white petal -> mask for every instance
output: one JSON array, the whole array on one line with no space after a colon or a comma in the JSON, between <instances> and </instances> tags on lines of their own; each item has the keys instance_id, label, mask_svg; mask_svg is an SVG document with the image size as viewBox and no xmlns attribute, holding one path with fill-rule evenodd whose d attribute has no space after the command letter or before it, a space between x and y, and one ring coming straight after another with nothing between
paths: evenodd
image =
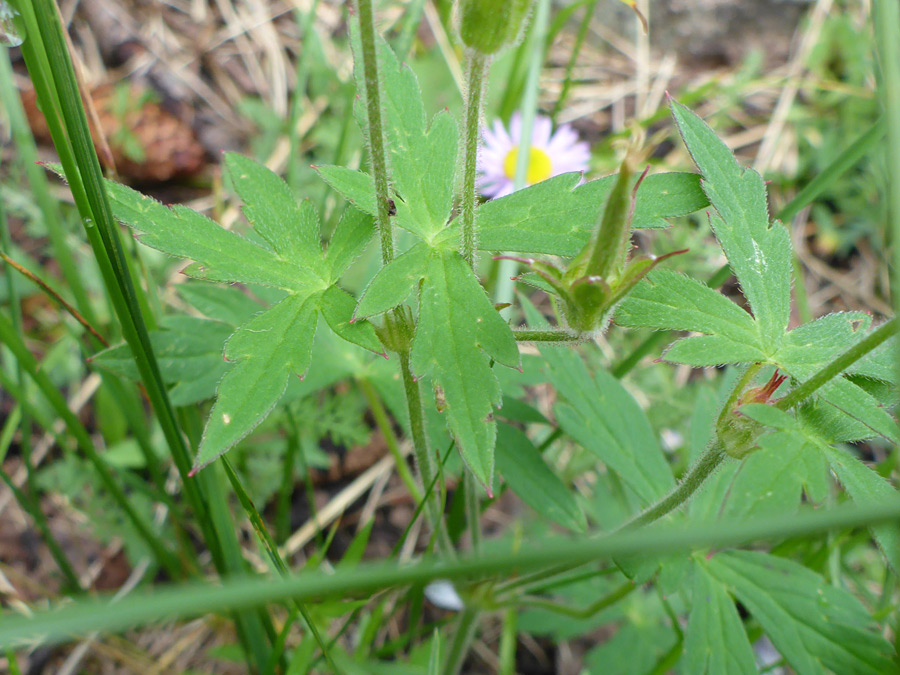
<instances>
[{"instance_id":1,"label":"white petal","mask_svg":"<svg viewBox=\"0 0 900 675\"><path fill-rule=\"evenodd\" d=\"M437 580L430 583L425 587L424 592L427 599L433 604L439 608L458 612L464 610L464 604L451 582L446 580Z\"/></svg>"}]
</instances>

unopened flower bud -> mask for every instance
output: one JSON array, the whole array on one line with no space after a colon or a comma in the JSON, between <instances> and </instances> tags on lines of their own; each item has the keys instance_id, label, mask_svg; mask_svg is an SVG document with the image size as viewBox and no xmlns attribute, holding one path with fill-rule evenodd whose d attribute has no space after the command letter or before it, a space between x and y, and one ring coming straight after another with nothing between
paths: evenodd
<instances>
[{"instance_id":1,"label":"unopened flower bud","mask_svg":"<svg viewBox=\"0 0 900 675\"><path fill-rule=\"evenodd\" d=\"M460 35L465 45L485 55L495 54L503 48L515 43L519 36L534 0L460 0Z\"/></svg>"}]
</instances>

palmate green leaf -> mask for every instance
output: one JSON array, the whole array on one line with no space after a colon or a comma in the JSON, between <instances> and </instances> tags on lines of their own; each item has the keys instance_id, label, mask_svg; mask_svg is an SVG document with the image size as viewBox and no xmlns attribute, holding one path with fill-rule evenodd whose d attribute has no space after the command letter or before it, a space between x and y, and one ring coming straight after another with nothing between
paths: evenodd
<instances>
[{"instance_id":1,"label":"palmate green leaf","mask_svg":"<svg viewBox=\"0 0 900 675\"><path fill-rule=\"evenodd\" d=\"M330 274L330 281L334 284L338 283L347 270L363 252L373 238L375 231L372 218L354 208L345 210L327 246L325 257L325 262Z\"/></svg>"},{"instance_id":2,"label":"palmate green leaf","mask_svg":"<svg viewBox=\"0 0 900 675\"><path fill-rule=\"evenodd\" d=\"M299 209L290 188L283 180L267 168L248 158L236 153L226 153L224 157L226 169L238 194L244 202L243 213L254 229L280 256L314 270L321 261L321 248L318 217L309 201L304 201Z\"/></svg>"},{"instance_id":3,"label":"palmate green leaf","mask_svg":"<svg viewBox=\"0 0 900 675\"><path fill-rule=\"evenodd\" d=\"M864 607L844 589L832 586L817 574L797 563L765 553L745 551L726 551L715 554L706 564L709 573L743 604L761 625L777 649L799 675L825 674L827 669L840 674L879 675L892 671L892 647L886 640L872 629L872 621Z\"/></svg>"},{"instance_id":4,"label":"palmate green leaf","mask_svg":"<svg viewBox=\"0 0 900 675\"><path fill-rule=\"evenodd\" d=\"M385 141L395 195L396 221L400 226L429 241L446 226L451 213L455 181L458 135L457 124L447 111L440 112L433 119L429 128L420 89L415 75L409 67L400 63L385 40L378 36L377 47L381 84ZM351 19L351 43L354 54L354 70L359 96L355 113L365 135L369 126L365 122L367 114L363 104L365 88L357 19ZM336 181L331 185L340 191L342 186L352 187L354 192L346 197L356 199L359 204L374 205L374 198L364 197L360 190L363 179L344 172L329 170L330 177Z\"/></svg>"},{"instance_id":5,"label":"palmate green leaf","mask_svg":"<svg viewBox=\"0 0 900 675\"><path fill-rule=\"evenodd\" d=\"M871 324L871 317L861 312L848 312L831 314L799 327L786 334L784 343L770 360L799 381L806 380L831 361L866 336ZM824 385L816 395L852 419L864 425L872 431L871 435L880 435L897 443L900 438L895 421L873 396L846 378L839 377Z\"/></svg>"},{"instance_id":6,"label":"palmate green leaf","mask_svg":"<svg viewBox=\"0 0 900 675\"><path fill-rule=\"evenodd\" d=\"M675 486L673 476L645 415L633 398L612 375L604 371L597 371L592 378L581 358L573 351L545 347L541 352L549 366L549 379L566 403L559 403L554 408L559 424L567 434L588 450L594 453L628 485L639 498L642 506L647 506Z\"/></svg>"},{"instance_id":7,"label":"palmate green leaf","mask_svg":"<svg viewBox=\"0 0 900 675\"><path fill-rule=\"evenodd\" d=\"M733 601L720 583L711 577L700 560L695 560L693 571L692 605L686 633L684 664L684 672L693 675L754 675L758 672L753 651Z\"/></svg>"},{"instance_id":8,"label":"palmate green leaf","mask_svg":"<svg viewBox=\"0 0 900 675\"><path fill-rule=\"evenodd\" d=\"M522 431L507 424L500 423L498 427L496 450L496 461L498 473L521 500L539 514L572 531L582 533L586 531L586 519L572 493L544 461L540 452Z\"/></svg>"},{"instance_id":9,"label":"palmate green leaf","mask_svg":"<svg viewBox=\"0 0 900 675\"><path fill-rule=\"evenodd\" d=\"M325 182L359 210L374 217L377 211L377 204L375 192L374 179L371 175L360 171L340 166L329 165L315 167L316 171Z\"/></svg>"},{"instance_id":10,"label":"palmate green leaf","mask_svg":"<svg viewBox=\"0 0 900 675\"><path fill-rule=\"evenodd\" d=\"M698 366L764 361L766 356L761 347L757 325L748 313L721 294L700 282L671 270L653 270L643 283L638 284L618 308L615 319L617 324L625 326L649 326L657 329L698 331L707 335L678 341L667 350L665 358L670 361Z\"/></svg>"},{"instance_id":11,"label":"palmate green leaf","mask_svg":"<svg viewBox=\"0 0 900 675\"><path fill-rule=\"evenodd\" d=\"M302 376L309 364L311 347L316 327L316 297L291 295L270 309L239 328L226 343L225 359L237 363L219 384L217 399L210 414L193 469L198 470L215 459L247 435L269 413L283 393L291 373Z\"/></svg>"},{"instance_id":12,"label":"palmate green leaf","mask_svg":"<svg viewBox=\"0 0 900 675\"><path fill-rule=\"evenodd\" d=\"M184 283L177 286L177 292L186 302L206 317L236 327L264 310L264 307L252 299L237 287L229 286L221 286L204 283Z\"/></svg>"},{"instance_id":13,"label":"palmate green leaf","mask_svg":"<svg viewBox=\"0 0 900 675\"><path fill-rule=\"evenodd\" d=\"M725 518L750 518L781 514L786 516L795 514L800 509L804 487L811 503L821 503L827 497L829 484L827 463L821 453L802 433L795 431L786 431L765 435L759 439L759 449L746 457L730 486L728 500L722 512Z\"/></svg>"},{"instance_id":14,"label":"palmate green leaf","mask_svg":"<svg viewBox=\"0 0 900 675\"><path fill-rule=\"evenodd\" d=\"M296 203L287 185L267 168L245 157L226 155L228 174L244 203L243 210L259 239L259 244L224 229L202 215L180 206L170 209L121 185L107 184L115 216L141 233L140 240L169 254L194 260L184 273L208 280L247 283L273 287L289 293L272 306L242 323L225 344L225 359L235 364L221 376L221 362L188 384L192 396L204 392L215 373L220 380L214 405L202 438L193 470L201 469L251 432L272 409L284 392L291 373L302 376L309 364L311 347L320 315L337 336L377 353L383 350L371 324L351 321L356 301L333 283L361 252L374 233L371 218L348 208L336 229L331 252L322 253L317 215L309 202ZM210 313L222 309L233 318L251 309L243 302L223 308L210 293L192 293Z\"/></svg>"},{"instance_id":15,"label":"palmate green leaf","mask_svg":"<svg viewBox=\"0 0 900 675\"><path fill-rule=\"evenodd\" d=\"M355 317L366 318L384 313L403 303L425 276L433 250L423 243L419 243L381 268L364 291L356 310Z\"/></svg>"},{"instance_id":16,"label":"palmate green leaf","mask_svg":"<svg viewBox=\"0 0 900 675\"><path fill-rule=\"evenodd\" d=\"M671 109L681 135L702 175L702 186L717 214L712 219L712 227L751 307L759 327L763 350L769 353L778 348L788 324L790 309L791 253L789 233L779 222L770 226L764 181L757 172L740 166L729 149L705 122L683 105L672 100Z\"/></svg>"},{"instance_id":17,"label":"palmate green leaf","mask_svg":"<svg viewBox=\"0 0 900 675\"><path fill-rule=\"evenodd\" d=\"M797 475L806 471L805 485L807 493L813 502L822 502L828 494L829 481L823 470L830 469L844 487L852 500L860 505L900 502L900 493L887 481L846 450L833 446L834 440L823 437L823 428L817 419L811 426L804 418L798 419L769 405L749 404L741 408L742 413L763 424L779 429L779 433L764 438L772 439L768 444L775 452L796 457L795 463L789 466L787 461L780 462L787 470ZM895 570L900 569L900 527L891 524L873 527L872 531L888 562ZM761 494L765 495L770 492L765 485L766 480L760 477ZM769 512L778 512L778 508L769 508ZM780 458L773 460L772 465L778 464ZM735 510L730 508L729 513L733 515ZM748 460L756 456L755 452ZM783 508L781 512L789 512Z\"/></svg>"},{"instance_id":18,"label":"palmate green leaf","mask_svg":"<svg viewBox=\"0 0 900 675\"><path fill-rule=\"evenodd\" d=\"M221 227L217 223L190 209L177 205L170 209L153 199L112 181L107 181L106 185L115 217L138 232L138 241L170 255L196 261L183 271L191 276L212 281L253 283L294 292L302 292L324 285L321 279L314 271L301 266L300 262L287 259L271 249L265 248Z\"/></svg>"},{"instance_id":19,"label":"palmate green leaf","mask_svg":"<svg viewBox=\"0 0 900 675\"><path fill-rule=\"evenodd\" d=\"M582 176L578 172L557 176L504 197L486 202L479 207L476 214L479 230L478 247L483 250L550 254L574 257L584 248L596 227L617 176L613 175L579 185ZM698 175L684 173L665 173L648 176L638 190L633 223L633 228L655 228L668 226L665 219L689 214L708 206L708 201L700 188Z\"/></svg>"},{"instance_id":20,"label":"palmate green leaf","mask_svg":"<svg viewBox=\"0 0 900 675\"><path fill-rule=\"evenodd\" d=\"M472 270L455 250L431 249L420 293L418 322L411 351L411 365L417 376L427 375L440 390L445 406L448 424L463 458L478 479L490 491L494 465L494 451L496 428L492 413L493 406L501 403L501 390L490 364L489 357L498 363L513 368L519 368L519 354L515 339L509 327L493 306Z\"/></svg>"}]
</instances>

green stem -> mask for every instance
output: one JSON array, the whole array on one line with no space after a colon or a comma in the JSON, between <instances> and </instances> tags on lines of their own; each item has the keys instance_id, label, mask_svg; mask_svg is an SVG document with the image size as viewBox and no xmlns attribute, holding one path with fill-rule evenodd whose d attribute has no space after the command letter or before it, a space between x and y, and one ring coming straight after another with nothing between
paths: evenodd
<instances>
[{"instance_id":1,"label":"green stem","mask_svg":"<svg viewBox=\"0 0 900 675\"><path fill-rule=\"evenodd\" d=\"M279 553L278 548L262 518L227 457L222 456L222 464L228 478L249 521L264 547L273 566L282 578L289 575L289 568ZM340 673L333 662L329 650L312 620L305 605L292 599L290 604L297 610L304 621L307 629L313 636L320 648L332 672Z\"/></svg>"},{"instance_id":2,"label":"green stem","mask_svg":"<svg viewBox=\"0 0 900 675\"><path fill-rule=\"evenodd\" d=\"M878 81L879 92L887 122L887 139L885 158L887 169L887 186L889 225L888 235L893 245L894 266L891 276L894 305L900 313L900 274L897 273L900 265L900 115L900 32L900 12L896 0L876 0L874 8L873 17L881 76Z\"/></svg>"},{"instance_id":3,"label":"green stem","mask_svg":"<svg viewBox=\"0 0 900 675\"><path fill-rule=\"evenodd\" d=\"M580 342L584 341L584 337L572 333L564 330L514 330L513 333L517 342L548 342L552 343L571 342Z\"/></svg>"},{"instance_id":4,"label":"green stem","mask_svg":"<svg viewBox=\"0 0 900 675\"><path fill-rule=\"evenodd\" d=\"M368 379L362 377L357 379L357 383L368 403L376 423L384 438L390 452L394 458L397 472L413 499L418 503L422 498L422 493L409 469L407 462L400 450L397 438L384 406L376 390Z\"/></svg>"},{"instance_id":5,"label":"green stem","mask_svg":"<svg viewBox=\"0 0 900 675\"><path fill-rule=\"evenodd\" d=\"M150 341L118 230L102 180L102 175L90 135L70 56L64 38L56 6L49 0L36 0L32 3L19 0L15 3L26 25L28 38L22 45L22 51L80 215L125 339L133 353L139 372L184 484L184 491L203 527L206 509L195 483L186 480L190 469L190 457L175 419ZM206 543L212 550L219 544L214 540Z\"/></svg>"},{"instance_id":6,"label":"green stem","mask_svg":"<svg viewBox=\"0 0 900 675\"><path fill-rule=\"evenodd\" d=\"M466 520L470 534L472 551L476 554L482 553L482 546L481 511L479 496L479 487L478 482L471 471L466 470L464 473L464 489Z\"/></svg>"},{"instance_id":7,"label":"green stem","mask_svg":"<svg viewBox=\"0 0 900 675\"><path fill-rule=\"evenodd\" d=\"M584 608L577 608L544 598L537 598L529 597L521 598L516 601L517 606L532 607L579 619L586 619L611 606L628 595L640 586L628 581L616 589Z\"/></svg>"},{"instance_id":8,"label":"green stem","mask_svg":"<svg viewBox=\"0 0 900 675\"><path fill-rule=\"evenodd\" d=\"M499 665L498 675L515 675L516 671L517 624L517 618L518 616L516 608L510 608L504 614L499 653Z\"/></svg>"},{"instance_id":9,"label":"green stem","mask_svg":"<svg viewBox=\"0 0 900 675\"><path fill-rule=\"evenodd\" d=\"M462 192L460 198L461 228L461 251L464 258L474 269L476 264L477 236L475 225L475 215L476 195L475 184L477 172L477 154L480 140L482 109L484 101L485 81L490 61L488 57L475 50L467 50L467 91L464 122L464 141L462 161Z\"/></svg>"},{"instance_id":10,"label":"green stem","mask_svg":"<svg viewBox=\"0 0 900 675\"><path fill-rule=\"evenodd\" d=\"M733 388L721 410L717 420L716 429L721 429L729 417L741 395L752 380L763 366L760 362L747 367Z\"/></svg>"},{"instance_id":11,"label":"green stem","mask_svg":"<svg viewBox=\"0 0 900 675\"><path fill-rule=\"evenodd\" d=\"M701 486L718 468L728 455L717 441L702 455L698 459L681 480L670 492L655 503L620 526L617 531L635 528L649 524L676 510L687 502Z\"/></svg>"},{"instance_id":12,"label":"green stem","mask_svg":"<svg viewBox=\"0 0 900 675\"><path fill-rule=\"evenodd\" d=\"M411 368L409 350L399 354L409 416L410 427L416 461L422 485L427 487L435 482L436 471L429 447L425 426L424 411L420 394L419 384L416 380ZM440 490L433 489L425 495L426 502L426 513L432 525L436 529L441 550L447 555L452 555L453 547L443 517Z\"/></svg>"},{"instance_id":13,"label":"green stem","mask_svg":"<svg viewBox=\"0 0 900 675\"><path fill-rule=\"evenodd\" d=\"M448 651L448 656L442 671L443 675L456 675L460 673L476 631L480 614L479 608L472 606L465 608L459 618L454 635L453 641Z\"/></svg>"},{"instance_id":14,"label":"green stem","mask_svg":"<svg viewBox=\"0 0 900 675\"><path fill-rule=\"evenodd\" d=\"M380 84L378 70L376 36L374 24L373 0L355 0L360 24L360 39L362 50L366 105L368 121L368 135L376 196L376 223L380 234L382 261L385 265L393 259L394 248L390 215L390 199L388 185L388 170L385 149L380 93Z\"/></svg>"},{"instance_id":15,"label":"green stem","mask_svg":"<svg viewBox=\"0 0 900 675\"><path fill-rule=\"evenodd\" d=\"M802 402L823 385L839 375L851 365L876 348L889 338L897 334L900 329L900 319L894 318L871 333L861 341L842 354L780 400L774 406L784 411Z\"/></svg>"}]
</instances>

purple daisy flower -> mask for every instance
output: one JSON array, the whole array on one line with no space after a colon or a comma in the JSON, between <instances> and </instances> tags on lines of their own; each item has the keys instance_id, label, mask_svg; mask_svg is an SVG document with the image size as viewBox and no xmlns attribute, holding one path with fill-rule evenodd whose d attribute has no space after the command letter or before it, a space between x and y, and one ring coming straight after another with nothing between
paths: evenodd
<instances>
[{"instance_id":1,"label":"purple daisy flower","mask_svg":"<svg viewBox=\"0 0 900 675\"><path fill-rule=\"evenodd\" d=\"M579 140L577 133L568 125L560 125L553 134L551 118L538 115L534 119L525 186L533 185L546 179L563 173L587 170L590 157L589 144ZM491 127L483 130L483 146L479 151L477 185L480 192L487 197L496 198L511 194L513 187L521 138L521 115L517 112L511 117L509 133L500 120L496 120Z\"/></svg>"}]
</instances>

